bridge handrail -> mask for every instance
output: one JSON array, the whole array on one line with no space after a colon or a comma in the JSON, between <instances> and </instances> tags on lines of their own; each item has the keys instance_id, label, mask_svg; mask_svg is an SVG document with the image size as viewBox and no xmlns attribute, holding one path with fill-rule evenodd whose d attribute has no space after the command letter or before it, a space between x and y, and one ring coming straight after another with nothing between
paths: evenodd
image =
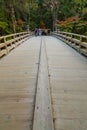
<instances>
[{"instance_id":1,"label":"bridge handrail","mask_svg":"<svg viewBox=\"0 0 87 130\"><path fill-rule=\"evenodd\" d=\"M82 35L73 33L65 32L57 31L59 32L53 32L53 34L57 36L62 40L78 51L86 56L87 56L87 36Z\"/></svg>"},{"instance_id":2,"label":"bridge handrail","mask_svg":"<svg viewBox=\"0 0 87 130\"><path fill-rule=\"evenodd\" d=\"M32 35L32 33L28 32L19 32L21 33L9 34L11 35L1 36L0 39L0 57L4 56L5 55L9 53L7 52L9 52L17 46L19 45L28 38L30 38L28 37Z\"/></svg>"},{"instance_id":3,"label":"bridge handrail","mask_svg":"<svg viewBox=\"0 0 87 130\"><path fill-rule=\"evenodd\" d=\"M72 35L77 36L87 38L87 36L82 35L73 33L66 32L58 31L57 33L69 35L70 35L74 36Z\"/></svg>"}]
</instances>

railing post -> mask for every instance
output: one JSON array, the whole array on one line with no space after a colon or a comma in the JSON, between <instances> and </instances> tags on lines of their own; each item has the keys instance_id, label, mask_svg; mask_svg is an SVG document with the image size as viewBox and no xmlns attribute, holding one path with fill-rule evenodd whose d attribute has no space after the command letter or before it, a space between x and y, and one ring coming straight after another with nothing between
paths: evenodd
<instances>
[{"instance_id":1,"label":"railing post","mask_svg":"<svg viewBox=\"0 0 87 130\"><path fill-rule=\"evenodd\" d=\"M83 36L80 36L80 40L79 49L79 53L81 49L82 37Z\"/></svg>"},{"instance_id":2,"label":"railing post","mask_svg":"<svg viewBox=\"0 0 87 130\"><path fill-rule=\"evenodd\" d=\"M8 54L8 50L6 42L6 37L4 35L4 40L6 51Z\"/></svg>"}]
</instances>

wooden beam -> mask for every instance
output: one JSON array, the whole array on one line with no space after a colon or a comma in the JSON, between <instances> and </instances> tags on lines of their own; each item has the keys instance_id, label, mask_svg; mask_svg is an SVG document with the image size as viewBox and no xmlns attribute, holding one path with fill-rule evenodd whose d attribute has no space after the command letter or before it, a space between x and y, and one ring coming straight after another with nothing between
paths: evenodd
<instances>
[{"instance_id":1,"label":"wooden beam","mask_svg":"<svg viewBox=\"0 0 87 130\"><path fill-rule=\"evenodd\" d=\"M48 75L47 62L46 55L45 44L44 46L45 42L44 44L42 39L42 46L41 50L40 63L38 78L37 90L36 99L35 111L34 115L33 130L54 130L53 121L52 113L51 102L50 91L49 80Z\"/></svg>"}]
</instances>

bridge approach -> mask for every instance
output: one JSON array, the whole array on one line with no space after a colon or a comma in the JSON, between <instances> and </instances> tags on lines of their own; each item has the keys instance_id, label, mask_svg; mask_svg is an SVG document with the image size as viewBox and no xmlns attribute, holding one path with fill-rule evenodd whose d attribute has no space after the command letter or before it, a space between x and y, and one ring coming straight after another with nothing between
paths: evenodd
<instances>
[{"instance_id":1,"label":"bridge approach","mask_svg":"<svg viewBox=\"0 0 87 130\"><path fill-rule=\"evenodd\" d=\"M1 48L1 54L5 54L2 50L7 48L6 53L7 55L1 58L0 63L0 130L87 130L87 58L76 51L59 39L51 36L45 36L31 37L27 34L25 35L26 41L23 40L24 35L21 36L22 43L21 45L20 40L17 36L16 38L18 41L12 43L12 46L4 44L0 46ZM11 49L12 51L8 54L8 46L10 49L13 45L15 49ZM21 46L15 47L19 41L20 45Z\"/></svg>"}]
</instances>

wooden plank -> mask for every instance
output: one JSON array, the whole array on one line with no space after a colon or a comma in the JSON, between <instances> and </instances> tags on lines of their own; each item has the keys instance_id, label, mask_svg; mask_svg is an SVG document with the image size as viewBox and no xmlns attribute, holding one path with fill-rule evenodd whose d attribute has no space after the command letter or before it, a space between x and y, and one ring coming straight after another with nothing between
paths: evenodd
<instances>
[{"instance_id":1,"label":"wooden plank","mask_svg":"<svg viewBox=\"0 0 87 130\"><path fill-rule=\"evenodd\" d=\"M48 38L46 38L46 42L47 54L49 60L48 61L50 77L51 93L52 94L53 112L54 124L55 130L87 130L87 59L68 46L63 42L55 38L53 40L50 36L48 40Z\"/></svg>"},{"instance_id":2,"label":"wooden plank","mask_svg":"<svg viewBox=\"0 0 87 130\"><path fill-rule=\"evenodd\" d=\"M32 124L34 108L34 101L36 85L36 81L38 65L36 63L38 62L38 58L40 45L40 39L38 38L32 38L23 44L22 44L14 50L8 55L0 60L0 130L32 130Z\"/></svg>"},{"instance_id":3,"label":"wooden plank","mask_svg":"<svg viewBox=\"0 0 87 130\"><path fill-rule=\"evenodd\" d=\"M47 66L46 52L44 43L42 42L41 54L40 61L40 65L38 79L37 89L36 100L35 110L34 117L33 130L54 130L53 121L52 115L51 104L50 90L49 85L48 71Z\"/></svg>"}]
</instances>

